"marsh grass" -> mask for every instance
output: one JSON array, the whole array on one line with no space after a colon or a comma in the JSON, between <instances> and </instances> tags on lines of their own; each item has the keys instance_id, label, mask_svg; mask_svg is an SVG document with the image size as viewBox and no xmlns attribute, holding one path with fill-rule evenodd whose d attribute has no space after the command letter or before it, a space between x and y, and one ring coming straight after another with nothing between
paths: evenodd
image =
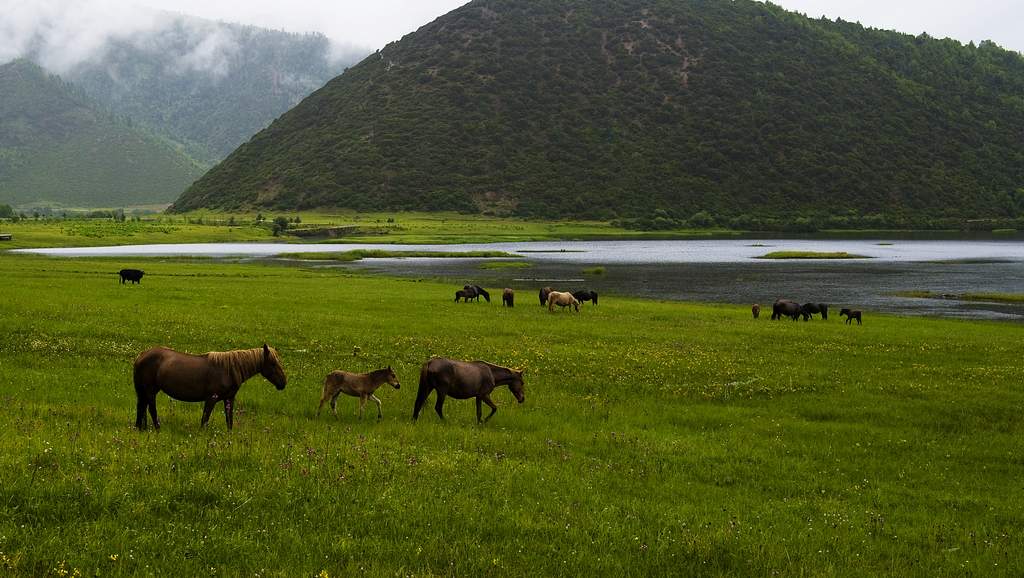
<instances>
[{"instance_id":1,"label":"marsh grass","mask_svg":"<svg viewBox=\"0 0 1024 578\"><path fill-rule=\"evenodd\" d=\"M832 260L855 259L868 259L871 257L844 252L825 252L803 251L775 251L756 257L759 259L775 259L779 260L794 259L809 259Z\"/></svg>"},{"instance_id":2,"label":"marsh grass","mask_svg":"<svg viewBox=\"0 0 1024 578\"><path fill-rule=\"evenodd\" d=\"M872 316L871 325L753 321L746 307L668 303L609 298L574 315L551 314L537 305L453 304L447 285L286 267L158 260L59 260L4 255L0 261L5 286L0 313L0 573L13 576L82 575L433 575L1021 575L1024 542L1022 426L1024 329L1020 325ZM265 341L279 348L290 382L281 393L257 376L239 394L234 432L226 432L219 410L207 430L199 430L200 406L159 398L162 432L135 432L131 363L139 351L158 344L193 352L257 346ZM500 410L486 427L476 426L472 402L449 400L444 424L428 409L417 424L409 421L420 364L432 355L488 360L526 369L526 404L516 405L506 389L494 394ZM339 399L339 417L313 417L323 377L332 368L366 371L392 364L403 388L380 390L385 419L358 421L355 399ZM142 286L119 286L112 272L133 265L148 271Z\"/></svg>"},{"instance_id":3,"label":"marsh grass","mask_svg":"<svg viewBox=\"0 0 1024 578\"><path fill-rule=\"evenodd\" d=\"M509 252L498 251L401 251L360 249L358 250L331 252L309 252L287 253L279 255L279 258L305 260L324 260L346 262L351 262L366 259L389 258L500 258L517 257Z\"/></svg>"},{"instance_id":4,"label":"marsh grass","mask_svg":"<svg viewBox=\"0 0 1024 578\"><path fill-rule=\"evenodd\" d=\"M479 268L488 270L503 269L523 269L532 267L531 263L527 261L494 261L490 262L480 263Z\"/></svg>"}]
</instances>

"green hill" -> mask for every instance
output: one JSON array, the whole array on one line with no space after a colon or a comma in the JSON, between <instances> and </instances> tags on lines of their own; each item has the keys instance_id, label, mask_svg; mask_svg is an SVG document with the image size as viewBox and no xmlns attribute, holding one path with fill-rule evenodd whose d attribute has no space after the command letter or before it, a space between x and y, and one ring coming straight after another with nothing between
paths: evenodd
<instances>
[{"instance_id":1,"label":"green hill","mask_svg":"<svg viewBox=\"0 0 1024 578\"><path fill-rule=\"evenodd\" d=\"M868 29L856 24L810 19L766 3L717 0L476 0L377 52L302 102L201 178L176 201L172 209L261 207L294 209L326 206L354 208L489 211L544 217L663 217L740 222L747 219L883 215L914 219L1013 217L1024 211L1024 57L989 43L975 45Z\"/></svg>"},{"instance_id":2,"label":"green hill","mask_svg":"<svg viewBox=\"0 0 1024 578\"><path fill-rule=\"evenodd\" d=\"M82 94L81 90L45 73L41 68L25 60L19 60L0 66L0 203L54 202L67 206L110 206L170 201L202 173L202 168L185 155L163 141L126 123L103 111Z\"/></svg>"},{"instance_id":3,"label":"green hill","mask_svg":"<svg viewBox=\"0 0 1024 578\"><path fill-rule=\"evenodd\" d=\"M318 34L299 34L170 14L160 14L160 26L143 34L110 39L102 53L69 69L61 75L83 89L87 94L111 110L185 145L190 156L211 164L223 159L243 142L368 52L354 49L342 52L333 49L327 38Z\"/></svg>"}]
</instances>

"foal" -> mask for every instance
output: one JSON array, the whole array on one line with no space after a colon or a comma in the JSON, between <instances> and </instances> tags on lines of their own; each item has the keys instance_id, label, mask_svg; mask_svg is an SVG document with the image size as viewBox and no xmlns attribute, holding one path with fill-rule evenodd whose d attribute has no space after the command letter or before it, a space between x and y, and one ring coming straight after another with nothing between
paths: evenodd
<instances>
[{"instance_id":1,"label":"foal","mask_svg":"<svg viewBox=\"0 0 1024 578\"><path fill-rule=\"evenodd\" d=\"M394 371L389 367L364 374L359 374L336 370L327 375L324 382L322 393L317 412L318 417L325 402L329 399L332 412L337 417L336 401L341 393L360 398L359 407L359 417L362 418L367 399L371 399L376 403L378 410L378 419L382 419L381 402L374 394L375 390L386 382L396 389L400 389L400 383Z\"/></svg>"},{"instance_id":2,"label":"foal","mask_svg":"<svg viewBox=\"0 0 1024 578\"><path fill-rule=\"evenodd\" d=\"M845 324L851 324L852 320L856 319L858 325L862 325L862 312L859 310L851 310L844 307L840 312L840 316L846 316Z\"/></svg>"}]
</instances>

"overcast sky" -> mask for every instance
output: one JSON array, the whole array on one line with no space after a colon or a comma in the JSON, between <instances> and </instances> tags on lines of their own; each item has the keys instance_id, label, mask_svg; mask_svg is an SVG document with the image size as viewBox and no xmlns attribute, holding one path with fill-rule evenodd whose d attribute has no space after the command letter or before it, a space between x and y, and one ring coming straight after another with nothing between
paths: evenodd
<instances>
[{"instance_id":1,"label":"overcast sky","mask_svg":"<svg viewBox=\"0 0 1024 578\"><path fill-rule=\"evenodd\" d=\"M298 31L314 30L323 32L336 41L377 48L408 33L463 4L464 0L139 0L141 4L203 16ZM990 39L1005 47L1024 52L1024 0L776 0L776 4L816 17L825 15L833 19L837 17L879 28L893 29L915 34L926 32L935 37L952 37L964 42Z\"/></svg>"},{"instance_id":2,"label":"overcast sky","mask_svg":"<svg viewBox=\"0 0 1024 578\"><path fill-rule=\"evenodd\" d=\"M167 23L167 14L139 7L145 7L208 18L298 32L320 31L335 41L336 56L347 54L346 45L369 51L398 39L462 4L467 0L0 0L0 64L34 49L41 63L58 73L101 53L110 38L146 40L148 33ZM963 0L952 2L937 0L776 0L782 6L815 17L841 18L879 28L894 29L914 34L926 32L935 37L952 37L964 42L990 39L1005 47L1024 53L1024 0ZM195 47L200 51L229 45L229 39L206 38Z\"/></svg>"}]
</instances>

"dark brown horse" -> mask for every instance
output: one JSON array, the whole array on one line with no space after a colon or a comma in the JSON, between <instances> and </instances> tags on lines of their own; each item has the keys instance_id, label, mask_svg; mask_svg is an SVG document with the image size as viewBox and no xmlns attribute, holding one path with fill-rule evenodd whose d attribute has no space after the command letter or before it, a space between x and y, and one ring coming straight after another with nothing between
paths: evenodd
<instances>
[{"instance_id":1,"label":"dark brown horse","mask_svg":"<svg viewBox=\"0 0 1024 578\"><path fill-rule=\"evenodd\" d=\"M418 419L421 410L431 392L436 390L437 394L435 409L439 417L444 420L443 405L447 395L457 399L476 398L476 406L478 423L486 422L496 413L497 407L489 396L497 386L507 385L519 403L524 403L524 391L523 372L481 361L464 362L443 358L433 358L422 366L413 416L414 420ZM492 410L486 418L482 418L482 403L486 403Z\"/></svg>"},{"instance_id":2,"label":"dark brown horse","mask_svg":"<svg viewBox=\"0 0 1024 578\"><path fill-rule=\"evenodd\" d=\"M802 316L806 322L809 318L810 314L804 310L803 306L793 301L782 299L778 299L773 305L773 312L771 318L773 320L779 320L783 317L790 317L794 322Z\"/></svg>"},{"instance_id":3,"label":"dark brown horse","mask_svg":"<svg viewBox=\"0 0 1024 578\"><path fill-rule=\"evenodd\" d=\"M471 290L462 289L455 292L455 303L459 302L460 298L465 302L468 303L470 299L473 299L478 297L475 291Z\"/></svg>"},{"instance_id":4,"label":"dark brown horse","mask_svg":"<svg viewBox=\"0 0 1024 578\"><path fill-rule=\"evenodd\" d=\"M549 294L554 291L552 287L545 287L539 290L539 297L541 306L546 306L547 304Z\"/></svg>"},{"instance_id":5,"label":"dark brown horse","mask_svg":"<svg viewBox=\"0 0 1024 578\"><path fill-rule=\"evenodd\" d=\"M761 307L760 305L755 303L756 304L753 304L751 309L753 317L755 320L759 318Z\"/></svg>"},{"instance_id":6,"label":"dark brown horse","mask_svg":"<svg viewBox=\"0 0 1024 578\"><path fill-rule=\"evenodd\" d=\"M814 314L820 314L823 320L828 320L828 304L820 303L808 303L803 305L803 310L809 315L813 317Z\"/></svg>"},{"instance_id":7,"label":"dark brown horse","mask_svg":"<svg viewBox=\"0 0 1024 578\"><path fill-rule=\"evenodd\" d=\"M514 293L513 289L509 288L505 288L502 295L503 305L509 307L514 307Z\"/></svg>"},{"instance_id":8,"label":"dark brown horse","mask_svg":"<svg viewBox=\"0 0 1024 578\"><path fill-rule=\"evenodd\" d=\"M851 324L852 320L856 319L858 325L862 325L862 312L859 310L852 310L847 308L843 308L840 312L840 317L846 316L845 324Z\"/></svg>"},{"instance_id":9,"label":"dark brown horse","mask_svg":"<svg viewBox=\"0 0 1024 578\"><path fill-rule=\"evenodd\" d=\"M580 291L573 292L573 296L581 303L586 301L590 301L596 306L598 302L598 295L596 291L588 290L582 290Z\"/></svg>"},{"instance_id":10,"label":"dark brown horse","mask_svg":"<svg viewBox=\"0 0 1024 578\"><path fill-rule=\"evenodd\" d=\"M233 403L238 390L245 381L258 373L281 390L285 388L287 380L276 351L264 344L262 348L207 353L202 355L185 354L163 347L152 348L140 354L134 362L134 383L137 396L137 412L136 427L140 430L145 430L147 426L146 412L148 408L154 427L159 431L160 425L157 415L156 396L161 390L178 401L205 403L200 426L205 426L217 402L222 400L228 429L233 428Z\"/></svg>"},{"instance_id":11,"label":"dark brown horse","mask_svg":"<svg viewBox=\"0 0 1024 578\"><path fill-rule=\"evenodd\" d=\"M136 269L123 269L119 271L120 283L124 284L128 281L138 285L144 275L144 271Z\"/></svg>"}]
</instances>

